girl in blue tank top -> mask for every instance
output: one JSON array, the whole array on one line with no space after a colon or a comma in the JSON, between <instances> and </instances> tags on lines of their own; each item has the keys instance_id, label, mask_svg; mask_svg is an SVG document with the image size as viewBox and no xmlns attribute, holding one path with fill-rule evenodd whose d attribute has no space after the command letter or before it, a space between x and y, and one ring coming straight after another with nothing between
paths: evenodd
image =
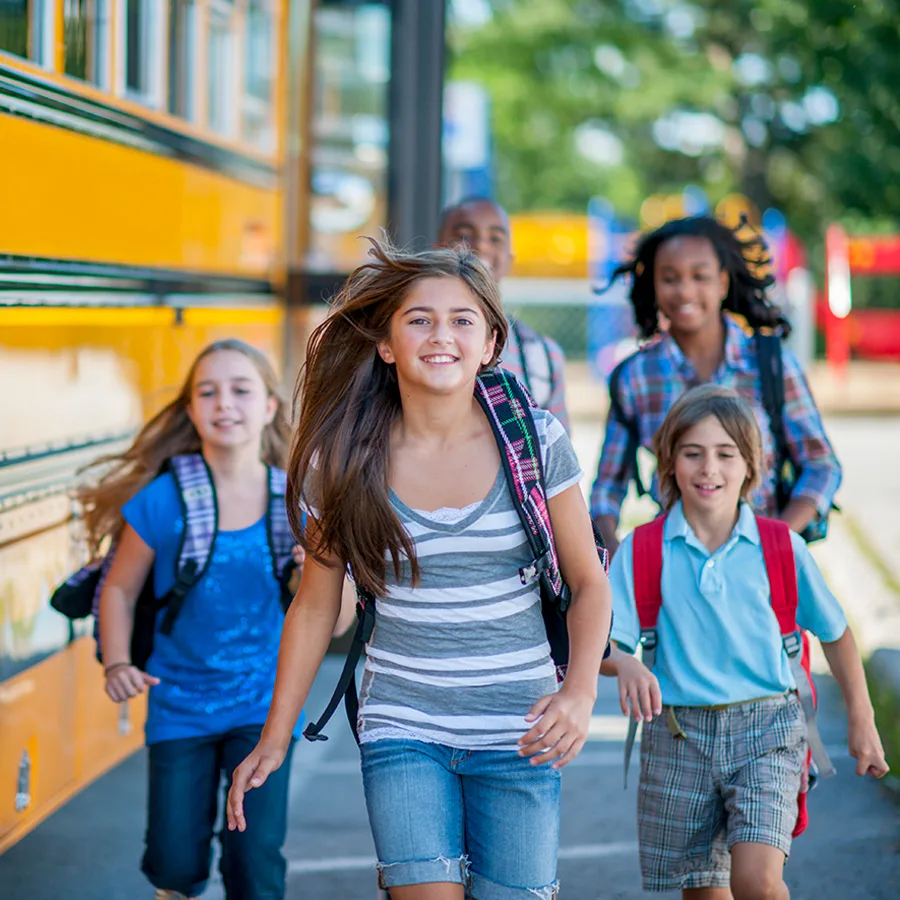
<instances>
[{"instance_id":1,"label":"girl in blue tank top","mask_svg":"<svg viewBox=\"0 0 900 900\"><path fill-rule=\"evenodd\" d=\"M273 369L261 352L238 340L223 340L208 346L193 363L179 395L144 427L131 447L119 457L101 461L111 467L97 485L83 491L88 531L95 550L108 535L117 537L116 551L100 596L99 627L107 694L122 703L149 689L146 737L149 755L148 821L142 869L155 888L157 900L197 897L206 887L221 784L258 741L272 695L283 615L281 584L274 570L267 532L270 467L283 467L288 438L285 408ZM187 594L169 634L159 631L166 607L158 612L152 651L143 671L131 663L131 641L137 597L151 572L156 598L165 597L173 586L185 527L182 496L171 472L156 475L173 456L201 453L214 486L217 521L208 567ZM221 866L226 896L246 900L279 900L284 896L286 864L281 852L286 829L289 765L259 793L258 815L264 826L248 837L223 834ZM300 719L295 718L291 733L299 735ZM302 562L302 550L297 546L294 559Z\"/></svg>"}]
</instances>

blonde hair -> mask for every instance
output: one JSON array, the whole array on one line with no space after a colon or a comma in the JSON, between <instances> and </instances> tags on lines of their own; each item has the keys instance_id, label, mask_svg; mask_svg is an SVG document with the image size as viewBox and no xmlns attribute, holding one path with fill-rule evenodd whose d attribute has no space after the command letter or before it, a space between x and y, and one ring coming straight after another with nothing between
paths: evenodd
<instances>
[{"instance_id":1,"label":"blonde hair","mask_svg":"<svg viewBox=\"0 0 900 900\"><path fill-rule=\"evenodd\" d=\"M201 439L188 415L197 368L204 359L216 353L228 351L240 353L252 362L262 378L268 395L277 399L276 415L263 431L259 457L266 465L284 468L290 437L286 403L273 368L265 355L255 348L238 339L223 339L205 347L192 363L177 397L152 418L141 430L131 446L124 453L105 456L93 462L82 471L103 465L109 468L99 481L80 489L76 495L84 509L84 521L90 552L94 555L98 554L105 539L117 535L123 524L121 507L156 478L166 460L176 455L201 452Z\"/></svg>"},{"instance_id":2,"label":"blonde hair","mask_svg":"<svg viewBox=\"0 0 900 900\"><path fill-rule=\"evenodd\" d=\"M685 433L708 417L715 417L734 443L749 469L740 495L745 499L760 482L763 468L762 439L760 430L751 406L734 391L714 384L706 384L694 388L683 394L670 410L654 438L653 449L657 459L657 474L663 509L669 511L681 496L675 477L675 462L679 444Z\"/></svg>"}]
</instances>

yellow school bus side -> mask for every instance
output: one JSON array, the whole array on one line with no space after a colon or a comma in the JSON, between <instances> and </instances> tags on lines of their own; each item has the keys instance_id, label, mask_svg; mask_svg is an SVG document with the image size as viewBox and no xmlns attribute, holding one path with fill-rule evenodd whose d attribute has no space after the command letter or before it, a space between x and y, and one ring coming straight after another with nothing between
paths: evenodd
<instances>
[{"instance_id":1,"label":"yellow school bus side","mask_svg":"<svg viewBox=\"0 0 900 900\"><path fill-rule=\"evenodd\" d=\"M3 207L16 211L16 216L0 216L0 247L7 253L51 259L102 260L108 264L153 267L268 278L276 261L276 248L281 247L281 193L273 188L248 184L207 169L22 119L3 117L0 126L4 170L15 175L3 178Z\"/></svg>"}]
</instances>

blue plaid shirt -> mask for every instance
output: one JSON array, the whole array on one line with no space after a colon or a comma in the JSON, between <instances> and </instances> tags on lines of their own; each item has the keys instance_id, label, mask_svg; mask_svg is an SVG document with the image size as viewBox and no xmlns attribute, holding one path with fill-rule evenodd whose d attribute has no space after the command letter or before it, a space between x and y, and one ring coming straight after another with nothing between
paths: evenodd
<instances>
[{"instance_id":1,"label":"blue plaid shirt","mask_svg":"<svg viewBox=\"0 0 900 900\"><path fill-rule=\"evenodd\" d=\"M825 434L821 418L798 362L786 348L782 348L785 396L783 415L789 456L801 472L791 494L792 499L803 499L815 505L821 516L829 510L842 478L841 467ZM641 447L649 448L665 416L684 391L701 383L693 363L685 357L675 340L667 334L661 334L637 351L625 365L618 386L619 399L626 419L637 422ZM763 405L760 374L754 340L730 316L725 316L726 335L724 360L710 381L734 390L752 405L761 430L766 468L762 483L751 499L753 507L762 514L776 515L775 445L770 422ZM631 475L627 458L629 435L627 427L610 414L607 422L603 448L591 497L591 512L594 517L608 515L618 518ZM658 501L658 486L655 476L650 493Z\"/></svg>"}]
</instances>

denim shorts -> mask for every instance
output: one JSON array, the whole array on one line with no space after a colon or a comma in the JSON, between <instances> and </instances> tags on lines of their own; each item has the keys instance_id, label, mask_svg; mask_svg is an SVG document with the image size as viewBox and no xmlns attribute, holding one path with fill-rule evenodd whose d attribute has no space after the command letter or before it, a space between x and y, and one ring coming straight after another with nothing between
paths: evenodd
<instances>
[{"instance_id":1,"label":"denim shorts","mask_svg":"<svg viewBox=\"0 0 900 900\"><path fill-rule=\"evenodd\" d=\"M466 896L484 900L553 900L557 895L556 873L560 817L560 772L547 765L535 766L512 750L463 750L408 739L385 739L361 744L362 770L366 801L378 859L379 878L382 888L437 882L466 884Z\"/></svg>"}]
</instances>

